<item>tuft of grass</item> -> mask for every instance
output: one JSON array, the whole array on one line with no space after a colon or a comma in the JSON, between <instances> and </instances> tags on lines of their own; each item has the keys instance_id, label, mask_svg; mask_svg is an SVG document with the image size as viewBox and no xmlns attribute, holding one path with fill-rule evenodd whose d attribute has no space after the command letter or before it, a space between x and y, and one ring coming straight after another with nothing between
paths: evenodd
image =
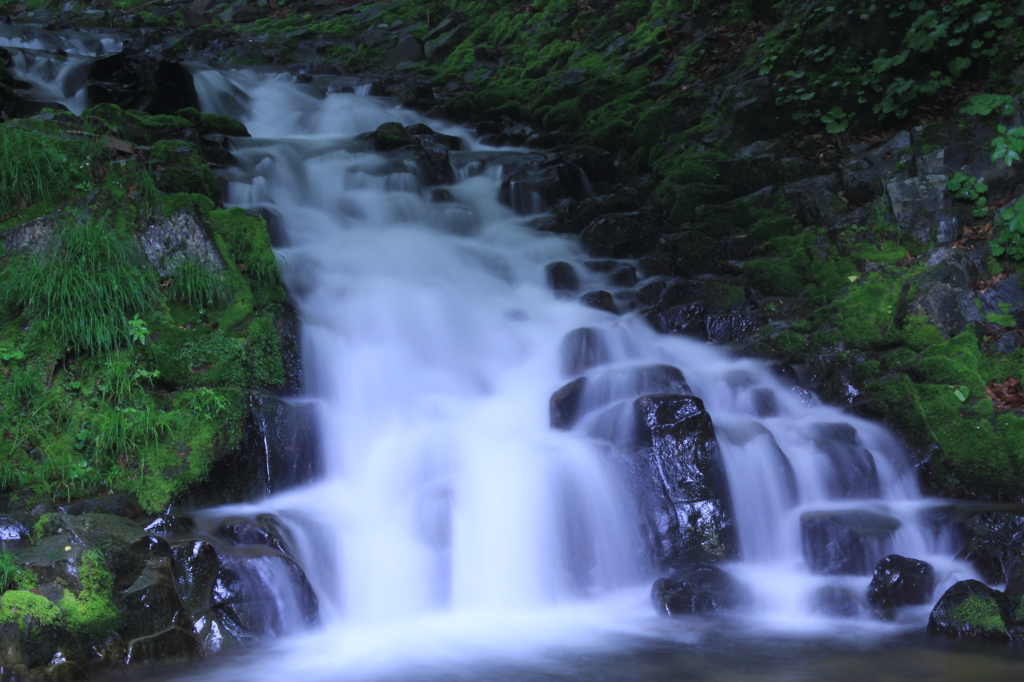
<instances>
[{"instance_id":1,"label":"tuft of grass","mask_svg":"<svg viewBox=\"0 0 1024 682\"><path fill-rule=\"evenodd\" d=\"M0 301L23 309L33 320L33 326L42 334L56 340L62 347L94 354L115 348L131 341L129 321L133 315L148 311L156 304L158 294L154 278L146 273L143 256L131 237L104 218L73 219L59 229L59 237L49 251L41 256L25 255L0 273Z\"/></svg>"},{"instance_id":2,"label":"tuft of grass","mask_svg":"<svg viewBox=\"0 0 1024 682\"><path fill-rule=\"evenodd\" d=\"M192 305L205 306L224 302L229 298L230 291L222 272L212 270L196 258L183 259L175 271L174 281L170 288L170 293L179 299Z\"/></svg>"},{"instance_id":3,"label":"tuft of grass","mask_svg":"<svg viewBox=\"0 0 1024 682\"><path fill-rule=\"evenodd\" d=\"M47 201L72 191L76 186L90 181L87 168L88 154L83 155L80 143L60 138L16 122L0 125L0 213L5 215L41 201Z\"/></svg>"}]
</instances>

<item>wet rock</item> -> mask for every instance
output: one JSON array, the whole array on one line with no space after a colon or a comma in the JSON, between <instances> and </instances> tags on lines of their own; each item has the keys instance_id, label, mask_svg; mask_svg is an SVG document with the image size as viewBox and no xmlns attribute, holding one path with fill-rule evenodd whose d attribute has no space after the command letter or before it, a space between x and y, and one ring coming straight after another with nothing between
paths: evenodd
<instances>
[{"instance_id":1,"label":"wet rock","mask_svg":"<svg viewBox=\"0 0 1024 682\"><path fill-rule=\"evenodd\" d=\"M848 198L858 204L865 204L882 195L885 181L891 177L897 164L911 162L913 155L911 134L907 131L900 131L884 144L877 148L844 161L842 165L841 178Z\"/></svg>"},{"instance_id":2,"label":"wet rock","mask_svg":"<svg viewBox=\"0 0 1024 682\"><path fill-rule=\"evenodd\" d=\"M160 663L177 663L200 660L204 658L204 651L202 645L192 633L185 629L178 627L172 627L155 634L130 640L127 644L127 651L124 662L128 664L137 665Z\"/></svg>"},{"instance_id":3,"label":"wet rock","mask_svg":"<svg viewBox=\"0 0 1024 682\"><path fill-rule=\"evenodd\" d=\"M876 561L890 551L893 533L900 527L899 522L891 517L867 511L805 513L800 517L804 560L812 572L827 575L868 575Z\"/></svg>"},{"instance_id":4,"label":"wet rock","mask_svg":"<svg viewBox=\"0 0 1024 682\"><path fill-rule=\"evenodd\" d=\"M838 586L829 585L821 588L815 592L812 598L812 609L816 612L828 617L851 618L857 616L860 610L856 596L852 590Z\"/></svg>"},{"instance_id":5,"label":"wet rock","mask_svg":"<svg viewBox=\"0 0 1024 682\"><path fill-rule=\"evenodd\" d=\"M793 204L796 210L797 217L805 226L816 225L828 225L833 223L839 218L841 204L837 195L841 188L839 180L835 175L827 175L808 179L787 185L783 189L786 196Z\"/></svg>"},{"instance_id":6,"label":"wet rock","mask_svg":"<svg viewBox=\"0 0 1024 682\"><path fill-rule=\"evenodd\" d=\"M545 269L548 283L552 290L561 297L567 297L579 289L579 279L575 269L570 263L559 261L547 265Z\"/></svg>"},{"instance_id":7,"label":"wet rock","mask_svg":"<svg viewBox=\"0 0 1024 682\"><path fill-rule=\"evenodd\" d=\"M578 201L589 197L592 193L586 176L578 166L557 156L545 155L539 164L523 165L509 173L502 182L499 196L502 203L514 209L518 214L525 215L538 212L555 205L562 199L570 198Z\"/></svg>"},{"instance_id":8,"label":"wet rock","mask_svg":"<svg viewBox=\"0 0 1024 682\"><path fill-rule=\"evenodd\" d=\"M734 343L746 339L761 327L756 314L732 314L714 314L708 315L705 322L707 338L711 343Z\"/></svg>"},{"instance_id":9,"label":"wet rock","mask_svg":"<svg viewBox=\"0 0 1024 682\"><path fill-rule=\"evenodd\" d=\"M570 332L563 338L560 348L563 375L572 376L580 374L591 368L608 362L610 358L610 352L603 334L600 330L592 328L580 328Z\"/></svg>"},{"instance_id":10,"label":"wet rock","mask_svg":"<svg viewBox=\"0 0 1024 682\"><path fill-rule=\"evenodd\" d=\"M886 188L897 223L906 235L923 244L933 243L946 244L956 239L960 231L960 226L953 214L952 199L950 193L946 191L948 177L944 175L933 175L912 177L902 174L887 183Z\"/></svg>"},{"instance_id":11,"label":"wet rock","mask_svg":"<svg viewBox=\"0 0 1024 682\"><path fill-rule=\"evenodd\" d=\"M254 519L242 517L231 517L221 521L217 529L217 535L236 545L262 545L288 555L288 544L283 536L283 527L279 519L269 514L260 514Z\"/></svg>"},{"instance_id":12,"label":"wet rock","mask_svg":"<svg viewBox=\"0 0 1024 682\"><path fill-rule=\"evenodd\" d=\"M657 331L663 333L680 334L697 338L707 338L707 324L706 311L703 303L691 303L693 304L678 305L668 308L657 308L647 313L644 319Z\"/></svg>"},{"instance_id":13,"label":"wet rock","mask_svg":"<svg viewBox=\"0 0 1024 682\"><path fill-rule=\"evenodd\" d=\"M153 635L170 626L181 627L184 631L191 632L192 621L184 604L176 588L175 579L171 567L170 549L165 540L161 540L167 553L147 560L141 573L136 579L120 596L120 600L124 606L127 616L125 625L121 632L122 636L128 639Z\"/></svg>"},{"instance_id":14,"label":"wet rock","mask_svg":"<svg viewBox=\"0 0 1024 682\"><path fill-rule=\"evenodd\" d=\"M935 585L935 573L931 565L922 561L893 554L883 558L876 564L867 594L868 602L873 606L880 617L887 619L893 617L895 609L907 605L917 605L930 603Z\"/></svg>"},{"instance_id":15,"label":"wet rock","mask_svg":"<svg viewBox=\"0 0 1024 682\"><path fill-rule=\"evenodd\" d=\"M199 100L190 72L183 65L146 54L127 50L116 54L100 58L92 62L89 72L88 98L91 103L113 103L124 109L139 109L151 114L172 114L184 108L199 108Z\"/></svg>"},{"instance_id":16,"label":"wet rock","mask_svg":"<svg viewBox=\"0 0 1024 682\"><path fill-rule=\"evenodd\" d=\"M930 614L928 625L928 632L946 634L962 638L969 638L1002 640L1009 639L1009 632L1013 622L1004 595L976 580L965 580L955 584L944 593Z\"/></svg>"},{"instance_id":17,"label":"wet rock","mask_svg":"<svg viewBox=\"0 0 1024 682\"><path fill-rule=\"evenodd\" d=\"M743 601L745 590L737 581L720 569L711 565L698 563L681 571L675 573L669 578L662 578L656 581L652 587L651 598L656 612L673 617L733 609Z\"/></svg>"},{"instance_id":18,"label":"wet rock","mask_svg":"<svg viewBox=\"0 0 1024 682\"><path fill-rule=\"evenodd\" d=\"M854 426L844 423L819 424L814 427L814 441L816 448L830 460L833 475L829 477L828 486L833 497L850 498L871 498L879 496L879 481L873 454L861 445Z\"/></svg>"},{"instance_id":19,"label":"wet rock","mask_svg":"<svg viewBox=\"0 0 1024 682\"><path fill-rule=\"evenodd\" d=\"M736 544L728 489L712 422L700 399L694 396L658 394L642 396L634 402L638 452L647 469L641 492L647 519L647 532L656 560L663 564L672 565L702 561L714 561L735 556Z\"/></svg>"},{"instance_id":20,"label":"wet rock","mask_svg":"<svg viewBox=\"0 0 1024 682\"><path fill-rule=\"evenodd\" d=\"M406 62L414 62L422 60L425 55L423 47L417 39L410 35L400 40L397 45L390 50L381 62L381 66L385 68L392 68L401 63Z\"/></svg>"},{"instance_id":21,"label":"wet rock","mask_svg":"<svg viewBox=\"0 0 1024 682\"><path fill-rule=\"evenodd\" d=\"M587 381L586 377L580 377L560 388L550 397L550 424L553 429L567 430L573 427L579 415L580 400Z\"/></svg>"},{"instance_id":22,"label":"wet rock","mask_svg":"<svg viewBox=\"0 0 1024 682\"><path fill-rule=\"evenodd\" d=\"M777 399L773 390L769 388L756 388L751 393L751 405L755 415L762 418L776 416L778 413Z\"/></svg>"},{"instance_id":23,"label":"wet rock","mask_svg":"<svg viewBox=\"0 0 1024 682\"><path fill-rule=\"evenodd\" d=\"M994 584L1004 584L1015 567L1024 563L1024 509L1001 511L986 511L971 516L962 524L962 532L966 539L965 544L957 556L971 563L985 581Z\"/></svg>"},{"instance_id":24,"label":"wet rock","mask_svg":"<svg viewBox=\"0 0 1024 682\"><path fill-rule=\"evenodd\" d=\"M160 219L146 226L139 236L139 241L147 257L161 278L172 277L186 261L196 261L211 271L218 272L225 268L224 262L195 209L183 209L166 218Z\"/></svg>"},{"instance_id":25,"label":"wet rock","mask_svg":"<svg viewBox=\"0 0 1024 682\"><path fill-rule=\"evenodd\" d=\"M1008 314L1012 316L1018 327L1024 327L1024 292L1017 274L1014 273L984 289L978 296L982 304L983 313L1002 314Z\"/></svg>"},{"instance_id":26,"label":"wet rock","mask_svg":"<svg viewBox=\"0 0 1024 682\"><path fill-rule=\"evenodd\" d=\"M16 543L30 538L35 517L30 514L17 513L0 514L0 542L7 543Z\"/></svg>"},{"instance_id":27,"label":"wet rock","mask_svg":"<svg viewBox=\"0 0 1024 682\"><path fill-rule=\"evenodd\" d=\"M598 218L586 226L580 233L580 240L584 247L592 254L599 257L620 258L636 257L649 245L650 237L640 218L640 213L633 212L607 215Z\"/></svg>"},{"instance_id":28,"label":"wet rock","mask_svg":"<svg viewBox=\"0 0 1024 682\"><path fill-rule=\"evenodd\" d=\"M109 514L130 519L135 519L143 515L143 510L136 500L123 494L119 493L92 498L58 506L59 512L71 515L78 515L86 513L92 513Z\"/></svg>"},{"instance_id":29,"label":"wet rock","mask_svg":"<svg viewBox=\"0 0 1024 682\"><path fill-rule=\"evenodd\" d=\"M614 299L610 293L606 291L593 291L585 294L579 299L581 303L589 307L615 314L617 311Z\"/></svg>"},{"instance_id":30,"label":"wet rock","mask_svg":"<svg viewBox=\"0 0 1024 682\"><path fill-rule=\"evenodd\" d=\"M300 567L290 558L279 555L252 556L222 555L220 568L213 586L213 608L218 614L226 632L239 641L250 640L259 635L280 635L318 622L318 603L315 594ZM284 599L279 599L277 593L283 593Z\"/></svg>"}]
</instances>

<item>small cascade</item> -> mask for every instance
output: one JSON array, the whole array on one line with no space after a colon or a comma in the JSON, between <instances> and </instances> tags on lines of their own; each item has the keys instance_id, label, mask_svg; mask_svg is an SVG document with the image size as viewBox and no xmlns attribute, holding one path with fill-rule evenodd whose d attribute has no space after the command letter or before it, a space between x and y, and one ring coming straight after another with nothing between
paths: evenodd
<instances>
[{"instance_id":1,"label":"small cascade","mask_svg":"<svg viewBox=\"0 0 1024 682\"><path fill-rule=\"evenodd\" d=\"M90 65L93 59L120 51L123 43L119 38L102 34L64 33L17 28L0 24L0 48L5 48L10 52L12 59L9 69L14 78L29 87L19 93L25 98L36 102L61 104L77 116L88 106L87 93L87 78Z\"/></svg>"}]
</instances>

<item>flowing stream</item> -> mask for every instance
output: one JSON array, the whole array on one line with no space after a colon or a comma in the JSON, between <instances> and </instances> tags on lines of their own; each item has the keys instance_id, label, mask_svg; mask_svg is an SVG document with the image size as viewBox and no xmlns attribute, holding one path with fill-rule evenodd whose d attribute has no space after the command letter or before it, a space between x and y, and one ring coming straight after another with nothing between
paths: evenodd
<instances>
[{"instance_id":1,"label":"flowing stream","mask_svg":"<svg viewBox=\"0 0 1024 682\"><path fill-rule=\"evenodd\" d=\"M359 679L676 679L668 671L686 665L695 679L773 679L766 670L783 669L780 679L815 679L827 659L848 656L852 678L863 679L875 656L909 667L900 678L939 676L956 668L957 650L941 654L950 664L910 672L917 640L905 640L923 629L929 606L905 609L895 623L882 623L865 612L841 620L816 611L814 595L831 586L864 595L869 576L821 576L808 566L801 527L807 518L856 513L890 530L863 551L868 565L893 552L931 562L938 576L935 597L955 581L974 576L968 565L952 560L953 542L927 513L942 502L922 498L904 451L884 428L818 402L776 378L765 364L695 340L656 334L636 315L615 316L554 295L547 281L546 266L559 260L574 265L584 291L616 288L571 238L539 233L497 198L507 168L523 150L487 148L465 129L419 116L366 93L357 81L326 95L286 74L193 67L203 109L242 119L253 137L231 142L238 166L225 172L227 204L263 211L271 216L287 288L302 317L306 396L318 408L323 459L319 480L253 503L206 513L273 512L288 524L296 552L320 600L321 626L306 631L293 604L277 605L280 638L188 671L185 679L268 681L290 676L307 682ZM636 370L654 364L677 366L714 421L731 491L742 559L725 566L750 589L752 603L733 614L672 620L655 615L648 599L653 572L638 530L639 514L625 466L633 430L630 406L647 389ZM421 123L463 140L464 151L450 153L457 182L445 188L429 187L411 156L372 153L364 136L386 122ZM47 61L36 51L54 49L44 40L6 36L0 43L15 48L15 75L33 83L33 96L81 110L84 96L66 85L82 54L99 55L118 46L104 37L77 42L67 58ZM593 328L607 351L582 400L585 415L570 432L549 426L549 396L572 378L563 372L563 337L581 327ZM881 641L904 636L904 648L887 655Z\"/></svg>"}]
</instances>

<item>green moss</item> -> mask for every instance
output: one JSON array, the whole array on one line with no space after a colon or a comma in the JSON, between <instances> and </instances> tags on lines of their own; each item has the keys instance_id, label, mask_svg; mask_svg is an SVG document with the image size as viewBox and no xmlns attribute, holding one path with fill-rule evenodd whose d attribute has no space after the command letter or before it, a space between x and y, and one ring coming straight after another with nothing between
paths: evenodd
<instances>
[{"instance_id":1,"label":"green moss","mask_svg":"<svg viewBox=\"0 0 1024 682\"><path fill-rule=\"evenodd\" d=\"M790 262L781 260L755 260L744 264L743 272L750 286L765 295L791 296L797 295L802 291L804 284L801 274Z\"/></svg>"},{"instance_id":2,"label":"green moss","mask_svg":"<svg viewBox=\"0 0 1024 682\"><path fill-rule=\"evenodd\" d=\"M23 632L35 626L51 626L60 623L62 619L62 613L59 608L44 596L25 590L6 590L0 597L0 623L16 623Z\"/></svg>"},{"instance_id":3,"label":"green moss","mask_svg":"<svg viewBox=\"0 0 1024 682\"><path fill-rule=\"evenodd\" d=\"M83 588L77 596L67 589L59 604L64 620L71 631L81 636L92 637L101 636L117 627L121 620L120 614L113 602L113 579L101 552L95 548L82 552L78 569L78 576Z\"/></svg>"},{"instance_id":4,"label":"green moss","mask_svg":"<svg viewBox=\"0 0 1024 682\"><path fill-rule=\"evenodd\" d=\"M897 242L885 241L879 244L870 244L862 245L851 254L853 258L890 265L894 265L907 260L907 250Z\"/></svg>"},{"instance_id":5,"label":"green moss","mask_svg":"<svg viewBox=\"0 0 1024 682\"><path fill-rule=\"evenodd\" d=\"M203 113L199 120L199 125L200 129L203 134L218 134L241 137L248 137L249 133L245 126L239 121L228 116L207 113Z\"/></svg>"},{"instance_id":6,"label":"green moss","mask_svg":"<svg viewBox=\"0 0 1024 682\"><path fill-rule=\"evenodd\" d=\"M168 193L183 192L201 194L218 201L220 194L220 188L212 171L206 163L195 144L186 141L176 140L160 140L153 145L149 160L154 172L157 187L162 191Z\"/></svg>"},{"instance_id":7,"label":"green moss","mask_svg":"<svg viewBox=\"0 0 1024 682\"><path fill-rule=\"evenodd\" d=\"M379 126L373 134L375 148L381 151L389 151L416 144L416 139L411 136L400 123L394 122L388 122Z\"/></svg>"},{"instance_id":8,"label":"green moss","mask_svg":"<svg viewBox=\"0 0 1024 682\"><path fill-rule=\"evenodd\" d=\"M974 629L985 633L994 634L1005 633L1007 628L998 604L994 598L972 595L950 610L950 618L960 624L969 624Z\"/></svg>"},{"instance_id":9,"label":"green moss","mask_svg":"<svg viewBox=\"0 0 1024 682\"><path fill-rule=\"evenodd\" d=\"M543 126L549 130L562 130L573 131L579 127L583 120L583 114L580 105L580 101L578 97L560 102L550 108L543 118Z\"/></svg>"}]
</instances>

